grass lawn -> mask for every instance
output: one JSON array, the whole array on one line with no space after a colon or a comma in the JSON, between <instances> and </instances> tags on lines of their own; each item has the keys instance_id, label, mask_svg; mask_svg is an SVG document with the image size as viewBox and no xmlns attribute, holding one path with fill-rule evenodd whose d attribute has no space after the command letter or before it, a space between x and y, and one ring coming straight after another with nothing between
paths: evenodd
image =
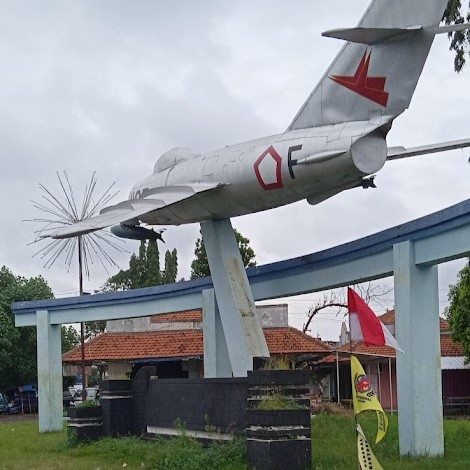
<instances>
[{"instance_id":1,"label":"grass lawn","mask_svg":"<svg viewBox=\"0 0 470 470\"><path fill-rule=\"evenodd\" d=\"M182 470L241 470L246 468L243 461L244 447L242 440L228 446L217 446L208 450L204 449L189 439L181 438L169 441L146 442L135 438L115 439L104 439L93 444L73 448L67 447L67 437L65 431L61 433L39 434L37 421L19 422L5 422L0 416L0 470L27 469L55 470L62 469L84 470L131 469ZM445 435L446 455L442 458L422 458L418 459L400 458L398 452L397 416L392 416L388 433L384 440L372 448L384 469L417 469L421 470L442 469L470 469L470 420L445 420ZM311 469L320 470L357 470L357 465L353 418L333 415L318 415L313 418L312 429L314 463ZM360 422L372 445L375 437L375 416L360 417Z\"/></svg>"},{"instance_id":2,"label":"grass lawn","mask_svg":"<svg viewBox=\"0 0 470 470\"><path fill-rule=\"evenodd\" d=\"M445 445L445 456L438 458L403 458L399 456L398 431L398 421L396 415L389 417L389 428L386 436L379 444L375 445L376 427L376 418L374 413L367 416L359 415L359 421L378 460L384 469L415 470L453 469L470 470L470 420L458 419L444 421ZM318 415L312 419L312 433L314 461L313 470L357 470L357 453L356 442L354 438L354 418L330 415Z\"/></svg>"}]
</instances>

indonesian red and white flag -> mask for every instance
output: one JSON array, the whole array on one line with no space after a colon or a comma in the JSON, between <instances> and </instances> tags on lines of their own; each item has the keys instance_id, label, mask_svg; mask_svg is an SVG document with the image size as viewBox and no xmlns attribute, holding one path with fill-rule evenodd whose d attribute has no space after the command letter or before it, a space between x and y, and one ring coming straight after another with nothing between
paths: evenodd
<instances>
[{"instance_id":1,"label":"indonesian red and white flag","mask_svg":"<svg viewBox=\"0 0 470 470\"><path fill-rule=\"evenodd\" d=\"M350 319L350 331L351 341L363 341L365 345L388 346L403 352L393 336L387 328L377 317L371 309L361 297L352 289L348 287L348 308Z\"/></svg>"}]
</instances>

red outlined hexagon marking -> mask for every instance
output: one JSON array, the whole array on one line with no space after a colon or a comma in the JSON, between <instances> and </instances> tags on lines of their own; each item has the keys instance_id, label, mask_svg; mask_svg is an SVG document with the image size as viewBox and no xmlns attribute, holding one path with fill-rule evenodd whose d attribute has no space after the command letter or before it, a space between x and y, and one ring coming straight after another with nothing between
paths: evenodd
<instances>
[{"instance_id":1,"label":"red outlined hexagon marking","mask_svg":"<svg viewBox=\"0 0 470 470\"><path fill-rule=\"evenodd\" d=\"M265 151L264 151L254 164L254 170L258 181L263 189L266 191L274 189L279 189L283 187L281 169L282 158L276 151L272 145ZM267 162L272 162L273 167L273 171L271 175L264 175L264 179L262 172L260 170L260 166L266 158L270 159L264 162L263 167L265 167ZM275 176L275 181L272 181L273 178L267 180L272 182L269 182L264 181L270 176ZM263 173L267 173L264 171L263 169Z\"/></svg>"}]
</instances>

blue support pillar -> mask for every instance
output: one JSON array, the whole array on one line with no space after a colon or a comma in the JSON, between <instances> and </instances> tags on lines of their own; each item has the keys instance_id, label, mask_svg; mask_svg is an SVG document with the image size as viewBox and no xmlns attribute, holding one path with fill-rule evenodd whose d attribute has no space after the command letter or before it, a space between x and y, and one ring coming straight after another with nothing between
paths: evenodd
<instances>
[{"instance_id":1,"label":"blue support pillar","mask_svg":"<svg viewBox=\"0 0 470 470\"><path fill-rule=\"evenodd\" d=\"M438 286L438 266L427 265L419 266L415 264L415 246L411 240L394 245L394 280L396 323L396 338L405 353L397 352L397 381L399 424L399 442L400 454L440 456L444 452L440 341Z\"/></svg>"},{"instance_id":2,"label":"blue support pillar","mask_svg":"<svg viewBox=\"0 0 470 470\"><path fill-rule=\"evenodd\" d=\"M231 368L235 377L242 377L247 375L247 371L253 369L253 357L270 357L260 322L255 313L255 306L253 297L242 261L237 242L229 219L226 220L212 220L201 223L201 232L203 237L211 273L222 326L225 337Z\"/></svg>"},{"instance_id":3,"label":"blue support pillar","mask_svg":"<svg viewBox=\"0 0 470 470\"><path fill-rule=\"evenodd\" d=\"M37 322L37 351L38 373L38 392L39 432L62 431L63 425L62 375L61 348L61 332L60 325L51 325L48 310L39 310L36 312Z\"/></svg>"},{"instance_id":4,"label":"blue support pillar","mask_svg":"<svg viewBox=\"0 0 470 470\"><path fill-rule=\"evenodd\" d=\"M208 289L203 291L203 323L204 345L204 377L208 378L225 377L232 377L233 373L228 353L224 330L223 329L219 311L213 289Z\"/></svg>"}]
</instances>

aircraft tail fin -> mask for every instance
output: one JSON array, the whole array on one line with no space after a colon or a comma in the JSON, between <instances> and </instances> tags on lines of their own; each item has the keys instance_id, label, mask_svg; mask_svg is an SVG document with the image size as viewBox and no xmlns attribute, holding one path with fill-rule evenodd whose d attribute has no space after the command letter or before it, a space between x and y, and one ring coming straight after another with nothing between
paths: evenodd
<instances>
[{"instance_id":1,"label":"aircraft tail fin","mask_svg":"<svg viewBox=\"0 0 470 470\"><path fill-rule=\"evenodd\" d=\"M294 130L351 121L366 121L383 117L391 120L405 111L409 105L426 60L435 35L442 32L438 26L443 16L448 0L373 0L356 28L332 30L323 34L348 41L299 111L287 130Z\"/></svg>"}]
</instances>

